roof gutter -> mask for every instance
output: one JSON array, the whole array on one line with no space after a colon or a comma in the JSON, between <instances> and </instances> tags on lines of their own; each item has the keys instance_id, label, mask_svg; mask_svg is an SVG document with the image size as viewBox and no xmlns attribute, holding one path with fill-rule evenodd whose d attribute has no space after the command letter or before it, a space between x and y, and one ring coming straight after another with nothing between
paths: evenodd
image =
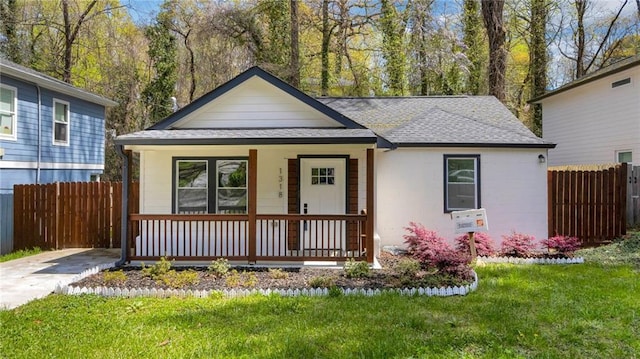
<instances>
[{"instance_id":1,"label":"roof gutter","mask_svg":"<svg viewBox=\"0 0 640 359\"><path fill-rule=\"evenodd\" d=\"M394 147L421 148L425 148L444 147L451 148L449 147L478 148L537 148L535 149L544 148L550 149L556 147L556 144L552 143L531 144L509 143L410 143L396 143Z\"/></svg>"}]
</instances>

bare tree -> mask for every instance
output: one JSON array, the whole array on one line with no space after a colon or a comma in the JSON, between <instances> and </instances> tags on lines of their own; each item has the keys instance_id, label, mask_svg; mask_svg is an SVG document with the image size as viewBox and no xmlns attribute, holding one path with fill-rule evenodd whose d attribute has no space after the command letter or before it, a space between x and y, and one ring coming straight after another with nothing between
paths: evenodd
<instances>
[{"instance_id":1,"label":"bare tree","mask_svg":"<svg viewBox=\"0 0 640 359\"><path fill-rule=\"evenodd\" d=\"M290 38L290 69L291 73L290 78L290 84L297 88L300 86L300 75L299 52L299 29L298 6L298 0L290 0L290 16L291 20L290 31L291 31Z\"/></svg>"},{"instance_id":2,"label":"bare tree","mask_svg":"<svg viewBox=\"0 0 640 359\"><path fill-rule=\"evenodd\" d=\"M487 32L489 43L489 67L488 71L489 85L489 94L494 96L499 100L504 103L506 98L505 89L506 55L505 42L506 34L503 17L504 0L482 0L482 9L483 21Z\"/></svg>"}]
</instances>

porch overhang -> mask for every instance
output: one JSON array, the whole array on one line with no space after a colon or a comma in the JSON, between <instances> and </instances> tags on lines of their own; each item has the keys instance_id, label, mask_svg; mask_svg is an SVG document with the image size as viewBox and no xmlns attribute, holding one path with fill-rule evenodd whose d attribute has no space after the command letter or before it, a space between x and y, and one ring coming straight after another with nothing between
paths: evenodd
<instances>
[{"instance_id":1,"label":"porch overhang","mask_svg":"<svg viewBox=\"0 0 640 359\"><path fill-rule=\"evenodd\" d=\"M115 140L116 144L125 146L134 145L269 145L292 144L377 144L378 136L372 131L367 129L323 128L277 128L275 129L202 129L168 130L147 130L119 136Z\"/></svg>"}]
</instances>

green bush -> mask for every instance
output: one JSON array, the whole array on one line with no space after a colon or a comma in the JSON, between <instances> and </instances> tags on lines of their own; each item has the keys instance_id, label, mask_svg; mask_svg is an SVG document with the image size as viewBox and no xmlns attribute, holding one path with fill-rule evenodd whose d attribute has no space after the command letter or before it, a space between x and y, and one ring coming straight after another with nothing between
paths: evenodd
<instances>
[{"instance_id":1,"label":"green bush","mask_svg":"<svg viewBox=\"0 0 640 359\"><path fill-rule=\"evenodd\" d=\"M172 288L176 288L176 289L191 285L195 285L199 283L199 277L197 271L191 270L179 271L171 270L165 273L156 280Z\"/></svg>"},{"instance_id":2,"label":"green bush","mask_svg":"<svg viewBox=\"0 0 640 359\"><path fill-rule=\"evenodd\" d=\"M121 270L117 270L119 271L107 271L102 274L104 282L109 285L118 283L119 284L124 283L127 279L127 275Z\"/></svg>"},{"instance_id":3,"label":"green bush","mask_svg":"<svg viewBox=\"0 0 640 359\"><path fill-rule=\"evenodd\" d=\"M344 265L344 269L345 273L348 278L363 278L368 277L370 273L370 269L369 264L365 261L357 261L352 258L348 258Z\"/></svg>"},{"instance_id":4,"label":"green bush","mask_svg":"<svg viewBox=\"0 0 640 359\"><path fill-rule=\"evenodd\" d=\"M329 288L335 286L335 278L330 277L326 276L319 276L309 279L308 284L308 285L314 288Z\"/></svg>"},{"instance_id":5,"label":"green bush","mask_svg":"<svg viewBox=\"0 0 640 359\"><path fill-rule=\"evenodd\" d=\"M229 271L231 266L229 264L227 259L223 258L219 258L216 260L211 262L207 269L217 277L222 277L226 275Z\"/></svg>"},{"instance_id":6,"label":"green bush","mask_svg":"<svg viewBox=\"0 0 640 359\"><path fill-rule=\"evenodd\" d=\"M286 279L289 277L289 273L288 273L280 268L269 268L268 273L269 271L269 276L273 279Z\"/></svg>"},{"instance_id":7,"label":"green bush","mask_svg":"<svg viewBox=\"0 0 640 359\"><path fill-rule=\"evenodd\" d=\"M149 277L153 279L157 279L170 271L172 266L171 262L166 259L165 257L161 257L160 260L153 265L148 267L147 268L143 262L142 265L142 276Z\"/></svg>"},{"instance_id":8,"label":"green bush","mask_svg":"<svg viewBox=\"0 0 640 359\"><path fill-rule=\"evenodd\" d=\"M421 268L420 262L418 260L411 258L401 258L395 266L395 270L400 276L412 278L415 277L418 272Z\"/></svg>"},{"instance_id":9,"label":"green bush","mask_svg":"<svg viewBox=\"0 0 640 359\"><path fill-rule=\"evenodd\" d=\"M252 272L245 272L241 273L236 270L232 270L225 276L225 282L227 286L234 288L239 287L243 287L252 288L256 286L258 282L257 276Z\"/></svg>"}]
</instances>

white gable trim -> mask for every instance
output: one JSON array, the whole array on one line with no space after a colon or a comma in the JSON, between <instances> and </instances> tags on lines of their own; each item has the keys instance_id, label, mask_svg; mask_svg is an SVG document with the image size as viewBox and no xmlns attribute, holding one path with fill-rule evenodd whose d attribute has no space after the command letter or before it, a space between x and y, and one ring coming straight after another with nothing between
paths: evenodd
<instances>
[{"instance_id":1,"label":"white gable trim","mask_svg":"<svg viewBox=\"0 0 640 359\"><path fill-rule=\"evenodd\" d=\"M315 109L262 78L255 75L230 90L172 124L171 128L177 129L246 128L344 128L344 125L334 120L325 114Z\"/></svg>"}]
</instances>

